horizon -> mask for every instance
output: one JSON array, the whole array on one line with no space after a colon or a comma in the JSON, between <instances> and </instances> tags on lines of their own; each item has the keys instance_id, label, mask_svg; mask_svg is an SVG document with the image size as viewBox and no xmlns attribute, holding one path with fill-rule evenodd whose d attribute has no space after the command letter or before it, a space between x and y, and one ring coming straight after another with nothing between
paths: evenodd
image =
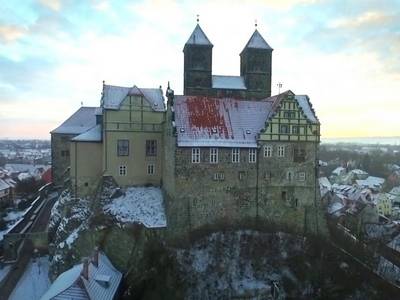
<instances>
[{"instance_id":1,"label":"horizon","mask_svg":"<svg viewBox=\"0 0 400 300\"><path fill-rule=\"evenodd\" d=\"M341 1L296 0L276 1L204 1L200 5L192 1L181 3L174 1L91 1L31 0L21 3L4 0L0 14L0 121L0 138L13 137L20 139L50 139L49 132L57 127L81 106L99 106L102 80L111 85L149 87L165 87L169 80L176 94L182 94L183 78L183 47L196 25L196 15L200 15L200 25L213 45L213 74L236 76L239 72L239 54L255 29L255 22L260 33L273 48L272 94L278 94L277 82L283 82L282 91L290 89L297 94L305 94L309 96L321 124L321 139L390 137L397 136L400 123L397 115L400 110L399 92L400 64L397 53L400 49L400 7L398 0L374 1L358 4Z\"/></svg>"}]
</instances>

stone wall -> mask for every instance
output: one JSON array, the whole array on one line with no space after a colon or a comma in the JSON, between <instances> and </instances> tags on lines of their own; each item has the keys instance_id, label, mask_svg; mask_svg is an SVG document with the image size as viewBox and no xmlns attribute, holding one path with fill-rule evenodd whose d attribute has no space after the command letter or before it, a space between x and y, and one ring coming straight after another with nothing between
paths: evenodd
<instances>
[{"instance_id":1,"label":"stone wall","mask_svg":"<svg viewBox=\"0 0 400 300\"><path fill-rule=\"evenodd\" d=\"M52 165L52 170L53 182L55 186L62 185L64 184L65 175L69 176L68 172L66 173L67 169L70 165L70 140L76 135L66 134L56 134L52 133L51 136Z\"/></svg>"},{"instance_id":2,"label":"stone wall","mask_svg":"<svg viewBox=\"0 0 400 300\"><path fill-rule=\"evenodd\" d=\"M249 150L245 148L240 149L240 163L232 163L232 148L219 148L217 165L210 163L210 148L201 148L201 163L191 163L191 148L176 147L175 152L175 158L174 177L171 173L169 178L175 178L175 191L167 188L168 198L168 229L182 231L182 227L190 231L208 224L223 222L227 224L233 224L247 219L284 224L299 232L316 232L319 227L325 228L319 193L316 189L315 177L316 145L312 143L301 143L306 152L305 162L294 162L293 150L299 143L268 142L274 149L279 146L285 146L285 157L279 158L275 155L271 157L264 157L263 143L257 151L257 163L249 162ZM305 173L304 179L299 177L299 173Z\"/></svg>"}]
</instances>

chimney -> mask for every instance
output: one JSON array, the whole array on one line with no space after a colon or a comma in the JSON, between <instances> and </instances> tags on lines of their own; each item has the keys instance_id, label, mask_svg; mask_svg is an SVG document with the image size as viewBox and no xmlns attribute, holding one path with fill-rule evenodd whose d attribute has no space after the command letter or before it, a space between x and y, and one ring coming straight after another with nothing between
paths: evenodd
<instances>
[{"instance_id":1,"label":"chimney","mask_svg":"<svg viewBox=\"0 0 400 300\"><path fill-rule=\"evenodd\" d=\"M93 265L97 268L99 264L99 248L96 246L94 249L93 255L92 257L92 261Z\"/></svg>"},{"instance_id":2,"label":"chimney","mask_svg":"<svg viewBox=\"0 0 400 300\"><path fill-rule=\"evenodd\" d=\"M85 278L87 280L89 280L89 262L88 258L84 258L82 262L83 264L82 270L81 272L81 276Z\"/></svg>"}]
</instances>

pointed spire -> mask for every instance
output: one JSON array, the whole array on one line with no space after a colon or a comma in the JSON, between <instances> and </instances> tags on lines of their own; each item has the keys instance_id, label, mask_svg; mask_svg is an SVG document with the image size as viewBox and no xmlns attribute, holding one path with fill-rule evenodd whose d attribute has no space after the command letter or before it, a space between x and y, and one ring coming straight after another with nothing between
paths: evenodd
<instances>
[{"instance_id":1,"label":"pointed spire","mask_svg":"<svg viewBox=\"0 0 400 300\"><path fill-rule=\"evenodd\" d=\"M270 46L265 40L262 36L257 29L255 29L255 30L242 52L246 49L249 48L264 49L269 50L273 50ZM255 24L256 28L257 27L257 21Z\"/></svg>"},{"instance_id":2,"label":"pointed spire","mask_svg":"<svg viewBox=\"0 0 400 300\"><path fill-rule=\"evenodd\" d=\"M209 39L207 37L204 32L201 28L199 24L197 24L195 28L185 45L198 45L213 46Z\"/></svg>"}]
</instances>

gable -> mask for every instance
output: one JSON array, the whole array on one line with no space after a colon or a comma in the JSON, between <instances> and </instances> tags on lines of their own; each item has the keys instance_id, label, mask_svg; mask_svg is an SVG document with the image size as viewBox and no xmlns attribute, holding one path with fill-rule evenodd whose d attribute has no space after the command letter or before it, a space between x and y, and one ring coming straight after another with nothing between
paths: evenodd
<instances>
[{"instance_id":1,"label":"gable","mask_svg":"<svg viewBox=\"0 0 400 300\"><path fill-rule=\"evenodd\" d=\"M311 105L307 96L303 96L295 95L290 91L286 93L285 97L282 97L276 105L274 112L265 125L265 127L260 135L260 140L283 141L319 141L320 135L320 129L319 122Z\"/></svg>"}]
</instances>

